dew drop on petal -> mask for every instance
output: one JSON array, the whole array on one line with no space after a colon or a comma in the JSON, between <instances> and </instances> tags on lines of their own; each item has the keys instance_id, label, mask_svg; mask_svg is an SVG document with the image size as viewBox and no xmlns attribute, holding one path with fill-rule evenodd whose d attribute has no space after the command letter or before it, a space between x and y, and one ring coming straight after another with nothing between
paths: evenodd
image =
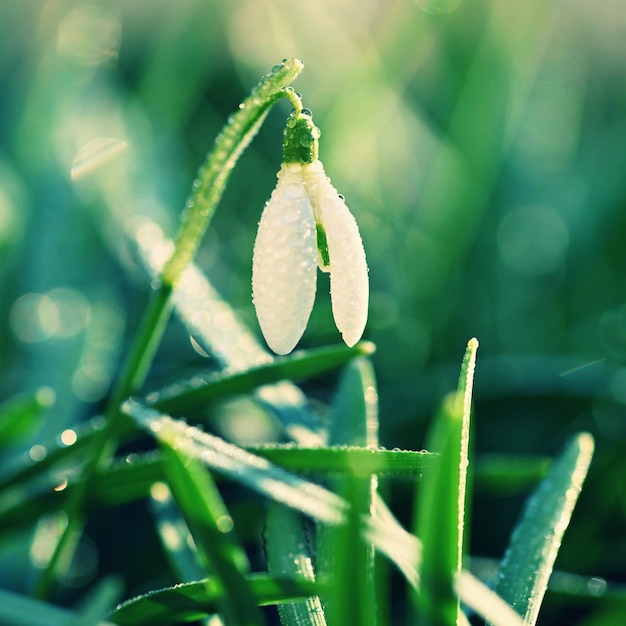
<instances>
[{"instance_id":1,"label":"dew drop on petal","mask_svg":"<svg viewBox=\"0 0 626 626\"><path fill-rule=\"evenodd\" d=\"M321 221L325 229L330 263L330 283L333 317L343 339L348 346L352 346L361 338L367 321L369 298L369 286L368 271L364 248L355 218L321 169L319 190Z\"/></svg>"},{"instance_id":2,"label":"dew drop on petal","mask_svg":"<svg viewBox=\"0 0 626 626\"><path fill-rule=\"evenodd\" d=\"M316 286L316 259L310 252L314 245L314 228L312 210L301 180L300 167L296 170L284 165L279 174L279 181L261 217L253 254L252 282L253 300L260 326L266 341L271 349L278 354L286 354L292 351L305 330L314 302Z\"/></svg>"}]
</instances>

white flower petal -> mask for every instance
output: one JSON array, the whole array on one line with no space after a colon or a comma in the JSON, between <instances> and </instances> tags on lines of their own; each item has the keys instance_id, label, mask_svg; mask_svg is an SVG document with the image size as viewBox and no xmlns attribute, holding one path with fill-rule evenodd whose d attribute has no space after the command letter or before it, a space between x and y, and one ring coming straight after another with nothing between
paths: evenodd
<instances>
[{"instance_id":1,"label":"white flower petal","mask_svg":"<svg viewBox=\"0 0 626 626\"><path fill-rule=\"evenodd\" d=\"M333 317L346 345L352 346L361 338L367 321L369 294L368 271L364 249L356 221L343 200L327 178L321 163L318 161L310 165L305 165L305 178L310 199L314 206L314 213L319 208L321 222L326 234L330 264L330 285Z\"/></svg>"},{"instance_id":2,"label":"white flower petal","mask_svg":"<svg viewBox=\"0 0 626 626\"><path fill-rule=\"evenodd\" d=\"M316 287L316 235L312 209L302 182L301 166L296 164L283 164L278 174L278 183L262 214L254 247L252 277L253 300L261 330L269 347L277 354L286 354L292 351L304 332L314 303Z\"/></svg>"}]
</instances>

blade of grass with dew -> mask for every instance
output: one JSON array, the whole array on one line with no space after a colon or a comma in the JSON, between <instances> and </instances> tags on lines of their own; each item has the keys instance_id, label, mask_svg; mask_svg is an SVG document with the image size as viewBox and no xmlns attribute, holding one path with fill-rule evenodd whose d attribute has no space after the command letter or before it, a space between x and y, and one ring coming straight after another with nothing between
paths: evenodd
<instances>
[{"instance_id":1,"label":"blade of grass with dew","mask_svg":"<svg viewBox=\"0 0 626 626\"><path fill-rule=\"evenodd\" d=\"M535 624L564 532L569 524L577 499L583 485L593 453L594 441L589 433L581 433L573 438L552 465L546 476L526 502L521 518L511 537L510 543L501 563L495 589L524 619L524 623L531 626Z\"/></svg>"},{"instance_id":2,"label":"blade of grass with dew","mask_svg":"<svg viewBox=\"0 0 626 626\"><path fill-rule=\"evenodd\" d=\"M301 512L317 522L328 524L341 523L345 518L348 505L342 498L318 485L291 474L248 452L241 448L180 421L175 420L137 402L129 399L122 408L140 425L166 444L184 450L187 455L199 459L212 469L244 484L261 494ZM374 515L365 517L361 530L380 552L388 556L406 576L413 586L417 586L417 567L420 556L420 541L401 527L376 493L374 503Z\"/></svg>"},{"instance_id":3,"label":"blade of grass with dew","mask_svg":"<svg viewBox=\"0 0 626 626\"><path fill-rule=\"evenodd\" d=\"M112 622L121 626L167 625L200 619L218 610L220 597L225 593L214 579L210 579L181 584L153 591L126 601L119 606L109 617ZM263 606L277 604L294 599L303 599L318 592L320 586L309 580L275 576L264 574L251 574L245 577L250 588L256 605Z\"/></svg>"},{"instance_id":4,"label":"blade of grass with dew","mask_svg":"<svg viewBox=\"0 0 626 626\"><path fill-rule=\"evenodd\" d=\"M377 549L388 557L399 569L414 590L418 591L420 583L418 574L422 556L422 543L417 537L404 529L395 519L377 493L374 499L374 516L370 518L364 530L374 543ZM462 570L455 578L454 586L455 591L462 602L474 609L475 612L483 618L492 620L494 626L523 626L523 621L504 600L469 572ZM459 613L458 626L468 626L469 622L463 613Z\"/></svg>"},{"instance_id":5,"label":"blade of grass with dew","mask_svg":"<svg viewBox=\"0 0 626 626\"><path fill-rule=\"evenodd\" d=\"M3 496L0 500L0 536L7 536L35 523L42 514L64 507L68 496L75 487L76 473L84 461L83 456L90 435L88 430L78 436L77 441L72 447L59 447L57 443L43 449L44 458L21 471L10 475L2 489ZM312 476L331 476L349 473L363 477L374 474L385 477L410 477L418 479L434 465L437 459L435 454L425 451L370 449L342 446L315 448L305 448L292 444L269 444L246 447L248 451L289 471ZM113 463L109 470L95 478L88 499L89 506L115 506L149 497L152 485L164 479L160 454L154 452L130 455ZM70 482L65 489L58 489L65 477Z\"/></svg>"},{"instance_id":6,"label":"blade of grass with dew","mask_svg":"<svg viewBox=\"0 0 626 626\"><path fill-rule=\"evenodd\" d=\"M436 464L437 456L429 451L390 450L379 448L365 448L357 446L328 446L312 448L299 446L292 444L261 444L247 447L247 450L272 462L288 470L300 473L321 476L350 474L360 477L366 477L374 474L385 477L410 477L418 479Z\"/></svg>"},{"instance_id":7,"label":"blade of grass with dew","mask_svg":"<svg viewBox=\"0 0 626 626\"><path fill-rule=\"evenodd\" d=\"M420 588L416 598L416 607L421 623L439 626L456 626L460 613L459 600L454 591L454 578L461 570L462 562L465 507L472 388L478 342L473 338L468 344L462 364L458 390L445 399L432 427L428 439L428 449L440 454L439 462L434 470L426 475L419 486L416 502L415 529L423 544L422 561L420 571Z\"/></svg>"},{"instance_id":8,"label":"blade of grass with dew","mask_svg":"<svg viewBox=\"0 0 626 626\"><path fill-rule=\"evenodd\" d=\"M54 403L55 399L54 392L49 387L43 387L30 394L22 394L13 397L0 404L0 448L27 435L30 431L34 430L41 419L45 410L49 409Z\"/></svg>"},{"instance_id":9,"label":"blade of grass with dew","mask_svg":"<svg viewBox=\"0 0 626 626\"><path fill-rule=\"evenodd\" d=\"M301 516L295 511L276 502L271 502L268 507L265 521L264 540L268 569L272 575L298 576L312 582L316 581L310 553L307 547L308 539L303 528ZM319 595L311 595L303 599L279 605L278 610L282 626L326 626L326 619Z\"/></svg>"},{"instance_id":10,"label":"blade of grass with dew","mask_svg":"<svg viewBox=\"0 0 626 626\"><path fill-rule=\"evenodd\" d=\"M321 375L342 367L355 357L372 354L375 347L369 342L361 342L352 347L340 345L296 352L286 357L277 358L270 362L239 372L222 371L203 378L199 377L190 381L184 381L150 394L145 398L148 405L170 414L178 414L204 407L208 401L221 396L246 393L258 387L284 380L297 381Z\"/></svg>"},{"instance_id":11,"label":"blade of grass with dew","mask_svg":"<svg viewBox=\"0 0 626 626\"><path fill-rule=\"evenodd\" d=\"M180 383L149 395L147 399L153 405L164 411L176 409L180 411L192 409L205 403L208 399L227 394L242 393L255 387L284 379L302 379L322 374L342 366L355 356L371 354L374 346L368 342L361 342L354 347L336 346L297 353L290 357L261 365L244 372L220 373L211 376L208 381ZM70 462L70 457L76 457L78 452L90 446L103 424L102 418L95 418L86 425L75 428L76 440L71 445L63 444L61 439L47 446L39 445L32 449L29 457L20 456L15 465L15 471L7 466L0 479L0 491L47 472L56 463ZM131 430L126 423L121 422L117 435L127 438ZM285 389L284 396L292 395L289 389ZM72 464L77 465L80 461L75 459ZM261 391L269 391L269 387Z\"/></svg>"},{"instance_id":12,"label":"blade of grass with dew","mask_svg":"<svg viewBox=\"0 0 626 626\"><path fill-rule=\"evenodd\" d=\"M347 505L341 498L316 484L305 480L269 463L266 459L256 456L237 446L179 420L175 420L136 401L130 400L123 404L124 411L169 448L184 452L188 456L198 459L215 471L234 479L263 495L292 507L321 522L333 524L341 522L344 518Z\"/></svg>"},{"instance_id":13,"label":"blade of grass with dew","mask_svg":"<svg viewBox=\"0 0 626 626\"><path fill-rule=\"evenodd\" d=\"M377 622L377 596L375 572L375 554L373 545L360 531L362 517L371 515L372 498L377 486L376 475L362 477L348 473L330 481L332 489L349 503L348 516L343 524L318 528L317 538L318 574L332 581L327 593L322 599L330 624L354 623L364 626L374 626ZM351 362L344 370L330 420L329 435L329 444L358 446L375 449L378 445L378 412L376 384L373 369L368 359L360 358Z\"/></svg>"},{"instance_id":14,"label":"blade of grass with dew","mask_svg":"<svg viewBox=\"0 0 626 626\"><path fill-rule=\"evenodd\" d=\"M232 520L210 474L198 458L189 455L167 436L161 440L164 460L164 471L168 485L191 533L203 567L217 582L222 591L217 602L227 622L237 624L262 625L263 619L245 577L249 567L245 553L235 538Z\"/></svg>"}]
</instances>

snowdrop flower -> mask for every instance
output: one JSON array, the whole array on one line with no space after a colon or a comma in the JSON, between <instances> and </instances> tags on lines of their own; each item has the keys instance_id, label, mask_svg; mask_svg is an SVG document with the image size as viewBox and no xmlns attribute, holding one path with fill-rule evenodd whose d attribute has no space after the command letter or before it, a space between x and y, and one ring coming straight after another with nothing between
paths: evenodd
<instances>
[{"instance_id":1,"label":"snowdrop flower","mask_svg":"<svg viewBox=\"0 0 626 626\"><path fill-rule=\"evenodd\" d=\"M330 288L333 317L345 343L351 347L361 338L367 319L369 291L366 258L356 221L326 175L322 163L317 159L319 130L314 126L309 110L303 109L289 116L283 146L283 163L277 175L278 183L263 211L254 247L252 277L253 302L262 332L269 347L277 354L286 354L292 351L304 332L315 300L317 268L330 273Z\"/></svg>"}]
</instances>

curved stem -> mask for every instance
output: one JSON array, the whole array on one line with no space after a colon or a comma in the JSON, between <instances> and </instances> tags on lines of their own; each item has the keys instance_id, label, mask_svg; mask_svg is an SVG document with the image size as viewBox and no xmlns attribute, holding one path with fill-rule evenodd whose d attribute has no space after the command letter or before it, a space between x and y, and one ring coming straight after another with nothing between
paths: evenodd
<instances>
[{"instance_id":1,"label":"curved stem","mask_svg":"<svg viewBox=\"0 0 626 626\"><path fill-rule=\"evenodd\" d=\"M297 110L302 108L301 98L288 86L302 70L303 63L295 59L290 59L275 67L270 75L265 76L251 94L240 106L238 111L229 118L228 122L216 140L214 148L209 155L192 187L192 194L187 202L182 224L177 237L175 250L165 266L162 275L162 282L174 287L185 268L194 256L227 182L236 161L258 131L271 107L280 98L287 97Z\"/></svg>"},{"instance_id":2,"label":"curved stem","mask_svg":"<svg viewBox=\"0 0 626 626\"><path fill-rule=\"evenodd\" d=\"M67 526L59 538L46 569L35 586L34 595L41 598L46 597L58 576L61 565L68 562L84 523L84 504L95 475L108 467L117 449L116 434L124 417L119 411L119 405L127 397L142 387L168 322L171 311L170 296L178 280L197 252L198 247L219 202L231 173L238 159L258 131L273 104L286 96L298 111L302 109L301 98L289 85L302 71L303 63L296 59L286 59L260 81L231 117L217 138L213 147L192 186L192 192L184 211L174 251L163 269L158 286L152 295L105 412L106 424L93 440L93 452L66 506Z\"/></svg>"}]
</instances>

